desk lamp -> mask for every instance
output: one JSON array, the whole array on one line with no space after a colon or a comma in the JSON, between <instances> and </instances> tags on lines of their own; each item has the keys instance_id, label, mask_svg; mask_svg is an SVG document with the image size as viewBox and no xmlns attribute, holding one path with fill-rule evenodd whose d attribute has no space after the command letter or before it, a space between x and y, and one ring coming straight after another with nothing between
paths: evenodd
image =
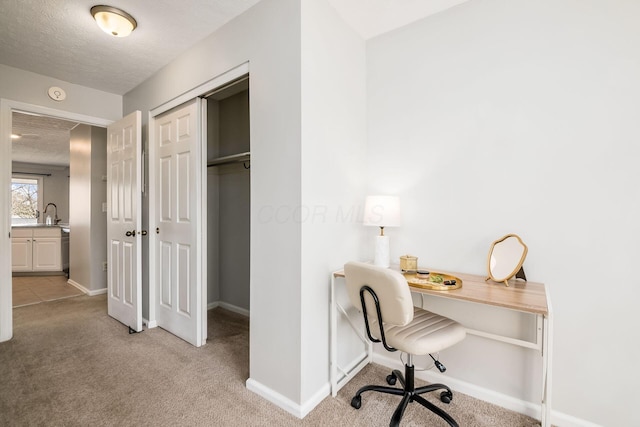
<instances>
[{"instance_id":1,"label":"desk lamp","mask_svg":"<svg viewBox=\"0 0 640 427\"><path fill-rule=\"evenodd\" d=\"M389 237L384 235L384 227L394 227L400 225L400 220L399 197L393 196L367 196L365 203L363 225L368 226L376 226L380 227L380 235L376 237L376 241L374 265L386 268L390 267L389 244Z\"/></svg>"}]
</instances>

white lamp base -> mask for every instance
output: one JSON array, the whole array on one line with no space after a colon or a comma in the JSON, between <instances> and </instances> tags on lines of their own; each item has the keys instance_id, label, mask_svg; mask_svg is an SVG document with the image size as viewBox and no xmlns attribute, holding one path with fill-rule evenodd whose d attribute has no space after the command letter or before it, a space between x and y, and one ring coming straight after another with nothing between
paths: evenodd
<instances>
[{"instance_id":1,"label":"white lamp base","mask_svg":"<svg viewBox=\"0 0 640 427\"><path fill-rule=\"evenodd\" d=\"M376 236L376 245L375 252L374 265L385 268L387 268L390 266L389 243L389 237L384 235L380 236Z\"/></svg>"}]
</instances>

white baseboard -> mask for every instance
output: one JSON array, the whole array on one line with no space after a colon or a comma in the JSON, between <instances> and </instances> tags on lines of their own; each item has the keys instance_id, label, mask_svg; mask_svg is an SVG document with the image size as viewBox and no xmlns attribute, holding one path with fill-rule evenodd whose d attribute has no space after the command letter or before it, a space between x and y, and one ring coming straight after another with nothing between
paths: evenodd
<instances>
[{"instance_id":1,"label":"white baseboard","mask_svg":"<svg viewBox=\"0 0 640 427\"><path fill-rule=\"evenodd\" d=\"M327 383L322 387L309 399L301 405L294 402L288 398L278 393L258 382L250 378L246 382L247 389L257 394L298 418L302 419L322 401L326 397L330 394L330 385Z\"/></svg>"},{"instance_id":2,"label":"white baseboard","mask_svg":"<svg viewBox=\"0 0 640 427\"><path fill-rule=\"evenodd\" d=\"M94 296L107 293L107 288L104 288L96 290L90 290L85 287L82 285L76 282L71 279L68 279L67 283L75 287L80 290L84 293L90 296Z\"/></svg>"},{"instance_id":3,"label":"white baseboard","mask_svg":"<svg viewBox=\"0 0 640 427\"><path fill-rule=\"evenodd\" d=\"M539 420L540 418L540 405L514 398L510 396L464 381L447 376L433 370L426 371L415 371L415 377L432 383L442 383L446 384L452 389L470 396L493 404L516 412L524 414ZM398 369L402 372L404 368L400 361L396 358L392 358L374 352L373 357L373 362L392 369Z\"/></svg>"},{"instance_id":4,"label":"white baseboard","mask_svg":"<svg viewBox=\"0 0 640 427\"><path fill-rule=\"evenodd\" d=\"M554 426L565 427L602 427L601 425L597 424L571 416L567 414L552 410L551 421Z\"/></svg>"},{"instance_id":5,"label":"white baseboard","mask_svg":"<svg viewBox=\"0 0 640 427\"><path fill-rule=\"evenodd\" d=\"M207 306L207 310L209 310L213 309L217 307L220 307L228 310L242 315L248 317L250 316L250 311L246 309L237 306L221 301L214 301L216 302L209 303Z\"/></svg>"},{"instance_id":6,"label":"white baseboard","mask_svg":"<svg viewBox=\"0 0 640 427\"><path fill-rule=\"evenodd\" d=\"M299 418L302 418L309 414L323 399L330 395L331 390L330 383L327 383L317 391L312 397L302 404L302 416Z\"/></svg>"},{"instance_id":7,"label":"white baseboard","mask_svg":"<svg viewBox=\"0 0 640 427\"><path fill-rule=\"evenodd\" d=\"M302 418L302 411L300 406L288 398L274 391L251 378L249 378L246 382L247 389L255 393L288 412L293 415L299 418Z\"/></svg>"},{"instance_id":8,"label":"white baseboard","mask_svg":"<svg viewBox=\"0 0 640 427\"><path fill-rule=\"evenodd\" d=\"M451 378L436 372L426 371L416 372L416 377L429 382L445 383L453 390L510 410L530 416L535 419L540 419L540 405L518 399L463 381ZM256 381L250 378L246 382L247 389L259 395L293 415L301 419L310 413L324 398L330 395L330 384L328 383L321 387L315 395L304 404L299 405L287 398ZM558 427L603 427L603 426L556 411L551 412L551 425ZM403 370L403 366L399 361L374 354L374 363L393 369Z\"/></svg>"},{"instance_id":9,"label":"white baseboard","mask_svg":"<svg viewBox=\"0 0 640 427\"><path fill-rule=\"evenodd\" d=\"M415 377L432 383L443 383L447 385L452 389L456 391L486 402L526 415L538 420L541 420L541 405L536 403L526 401L519 399L464 381L447 376L433 370L427 371L415 371ZM551 424L558 427L602 427L598 425L563 413L552 409L551 414ZM373 362L391 369L399 369L402 373L404 368L398 359L379 354L374 352L373 357Z\"/></svg>"}]
</instances>

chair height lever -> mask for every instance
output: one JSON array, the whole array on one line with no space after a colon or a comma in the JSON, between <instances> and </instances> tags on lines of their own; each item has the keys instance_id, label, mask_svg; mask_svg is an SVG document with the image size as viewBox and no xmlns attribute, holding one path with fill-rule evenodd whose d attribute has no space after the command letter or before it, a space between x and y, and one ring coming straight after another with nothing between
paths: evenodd
<instances>
[{"instance_id":1,"label":"chair height lever","mask_svg":"<svg viewBox=\"0 0 640 427\"><path fill-rule=\"evenodd\" d=\"M433 360L435 365L440 372L443 373L446 371L446 368L439 360L435 359L433 355L429 354L429 355Z\"/></svg>"}]
</instances>

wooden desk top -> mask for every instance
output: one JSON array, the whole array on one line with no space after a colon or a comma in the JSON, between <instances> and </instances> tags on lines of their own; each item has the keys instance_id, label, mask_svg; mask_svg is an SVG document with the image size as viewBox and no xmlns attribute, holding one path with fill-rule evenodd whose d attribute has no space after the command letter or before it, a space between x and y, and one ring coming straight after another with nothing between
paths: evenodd
<instances>
[{"instance_id":1,"label":"wooden desk top","mask_svg":"<svg viewBox=\"0 0 640 427\"><path fill-rule=\"evenodd\" d=\"M549 311L546 292L544 284L511 279L509 283L510 287L506 287L503 283L497 283L490 280L486 281L484 276L480 276L426 268L424 269L436 273L443 273L458 277L463 281L462 288L446 291L440 291L424 289L411 286L411 291L445 298L457 299L472 302L491 305L519 311L537 314L548 315ZM344 271L342 270L333 273L335 277L344 277ZM400 271L397 265L390 268Z\"/></svg>"}]
</instances>

